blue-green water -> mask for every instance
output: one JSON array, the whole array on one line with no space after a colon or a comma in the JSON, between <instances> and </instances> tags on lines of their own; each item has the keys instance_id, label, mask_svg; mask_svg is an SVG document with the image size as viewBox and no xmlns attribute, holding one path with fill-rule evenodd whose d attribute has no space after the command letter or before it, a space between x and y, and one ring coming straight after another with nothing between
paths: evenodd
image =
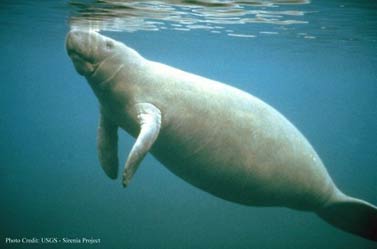
<instances>
[{"instance_id":1,"label":"blue-green water","mask_svg":"<svg viewBox=\"0 0 377 249\"><path fill-rule=\"evenodd\" d=\"M70 26L92 18L85 10L95 14L91 0L84 3L60 1L1 1L0 6L0 71L1 79L0 102L0 179L1 196L0 214L0 248L127 248L131 249L272 248L316 248L363 249L376 248L377 244L340 231L328 225L313 214L278 208L261 208L247 207L221 200L191 186L169 172L151 156L146 157L128 189L123 189L120 180L111 181L104 175L97 159L96 146L96 133L98 114L98 103L85 80L76 73L64 47L65 36ZM261 98L279 110L295 124L311 142L321 157L334 180L344 192L377 205L377 5L375 1L316 1L298 4L269 6L265 4L280 1L262 1L265 5L250 5L229 13L250 12L249 22L226 19L214 24L210 14L214 7L204 6L198 20L211 20L204 29L192 22L197 13L186 7L177 7L176 11L149 16L149 9L137 13L138 18L148 15L148 24L132 23L128 18L102 29L105 34L122 41L139 51L145 57L236 86ZM101 239L99 244L44 244L6 243L6 239L34 238L88 238ZM120 132L120 157L122 165L134 141L128 134Z\"/></svg>"}]
</instances>

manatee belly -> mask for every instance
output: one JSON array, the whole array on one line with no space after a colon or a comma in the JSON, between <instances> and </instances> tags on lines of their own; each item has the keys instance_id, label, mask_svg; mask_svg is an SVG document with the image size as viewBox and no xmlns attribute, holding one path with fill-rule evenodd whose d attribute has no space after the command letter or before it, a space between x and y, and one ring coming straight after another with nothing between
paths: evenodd
<instances>
[{"instance_id":1,"label":"manatee belly","mask_svg":"<svg viewBox=\"0 0 377 249\"><path fill-rule=\"evenodd\" d=\"M224 105L219 109L214 106L208 109L201 107L195 108L195 105L183 115L178 113L172 115L172 123L162 130L157 141L152 149L152 154L173 173L195 186L223 199L248 205L267 206L285 206L298 209L315 209L323 203L334 187L332 181L318 156L312 147L296 128L278 112L263 102L255 98L246 99L248 105L245 109L245 102L240 105Z\"/></svg>"}]
</instances>

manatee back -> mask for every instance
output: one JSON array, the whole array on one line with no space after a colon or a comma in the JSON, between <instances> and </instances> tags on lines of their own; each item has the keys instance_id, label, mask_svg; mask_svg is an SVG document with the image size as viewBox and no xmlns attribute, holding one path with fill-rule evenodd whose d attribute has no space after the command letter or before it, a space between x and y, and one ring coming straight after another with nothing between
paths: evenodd
<instances>
[{"instance_id":1,"label":"manatee back","mask_svg":"<svg viewBox=\"0 0 377 249\"><path fill-rule=\"evenodd\" d=\"M152 149L152 154L175 174L194 185L221 198L245 204L271 206L275 205L286 206L299 209L314 209L322 204L334 187L332 181L317 154L305 138L286 118L273 108L259 99L247 93L222 83L214 81L163 65L152 63L148 74L142 79L149 84L143 92L149 93L142 99L152 103L161 109L163 120L160 135Z\"/></svg>"}]
</instances>

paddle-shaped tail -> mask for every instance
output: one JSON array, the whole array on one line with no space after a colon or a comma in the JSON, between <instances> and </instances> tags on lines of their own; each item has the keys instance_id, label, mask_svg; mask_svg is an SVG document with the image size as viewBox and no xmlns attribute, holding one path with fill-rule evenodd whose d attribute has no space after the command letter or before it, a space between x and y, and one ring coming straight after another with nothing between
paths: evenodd
<instances>
[{"instance_id":1,"label":"paddle-shaped tail","mask_svg":"<svg viewBox=\"0 0 377 249\"><path fill-rule=\"evenodd\" d=\"M370 240L377 241L377 207L367 202L339 193L333 198L317 212L320 217L330 224L343 230L360 236Z\"/></svg>"}]
</instances>

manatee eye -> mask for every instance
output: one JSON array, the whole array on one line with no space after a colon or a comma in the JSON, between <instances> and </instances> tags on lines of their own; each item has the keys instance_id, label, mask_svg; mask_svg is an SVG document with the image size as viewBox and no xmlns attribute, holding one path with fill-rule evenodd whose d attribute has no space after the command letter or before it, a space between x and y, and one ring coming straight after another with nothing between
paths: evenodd
<instances>
[{"instance_id":1,"label":"manatee eye","mask_svg":"<svg viewBox=\"0 0 377 249\"><path fill-rule=\"evenodd\" d=\"M111 50L112 49L114 45L113 41L109 40L107 40L105 46L106 44L106 49Z\"/></svg>"}]
</instances>

